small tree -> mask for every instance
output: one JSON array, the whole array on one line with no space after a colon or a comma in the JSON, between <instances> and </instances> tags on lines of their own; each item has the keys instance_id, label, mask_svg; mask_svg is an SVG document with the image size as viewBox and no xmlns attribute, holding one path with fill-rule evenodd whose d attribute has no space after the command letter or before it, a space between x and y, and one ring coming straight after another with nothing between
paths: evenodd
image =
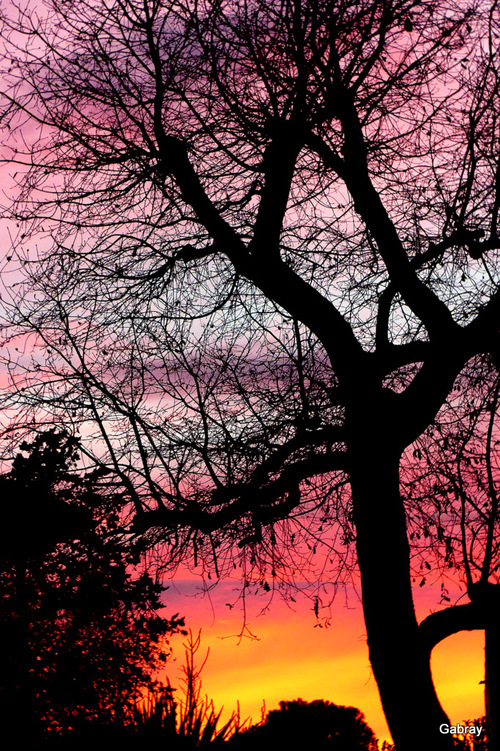
<instances>
[{"instance_id":1,"label":"small tree","mask_svg":"<svg viewBox=\"0 0 500 751\"><path fill-rule=\"evenodd\" d=\"M299 699L294 701L280 701L280 710L273 710L268 713L263 723L234 736L229 746L237 751L244 751L259 748L263 751L280 748L310 748L340 751L378 751L378 743L372 731L366 723L363 714L356 708L336 705L330 702L319 700L308 702Z\"/></svg>"},{"instance_id":2,"label":"small tree","mask_svg":"<svg viewBox=\"0 0 500 751\"><path fill-rule=\"evenodd\" d=\"M63 732L91 721L104 723L124 717L145 689L154 687L154 672L165 660L169 652L167 637L179 631L184 621L176 615L170 619L159 616L161 587L146 574L133 575L131 565L138 562L138 551L119 531L119 506L99 491L95 475L86 476L76 471L78 441L68 434L50 431L38 435L31 443L23 443L10 471L0 477L3 519L0 574L2 584L0 709L5 723L16 726L16 733L38 735L51 731Z\"/></svg>"}]
</instances>

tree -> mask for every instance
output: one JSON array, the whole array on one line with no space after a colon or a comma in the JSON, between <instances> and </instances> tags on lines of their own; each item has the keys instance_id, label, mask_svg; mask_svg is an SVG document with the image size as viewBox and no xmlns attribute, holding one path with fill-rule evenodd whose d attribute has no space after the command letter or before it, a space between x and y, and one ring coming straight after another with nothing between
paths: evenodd
<instances>
[{"instance_id":1,"label":"tree","mask_svg":"<svg viewBox=\"0 0 500 751\"><path fill-rule=\"evenodd\" d=\"M48 431L37 436L32 443L23 443L10 472L0 476L3 521L0 573L3 596L0 624L2 634L0 704L4 726L14 726L18 737L24 733L34 739L50 733L63 733L92 721L105 724L125 715L143 691L155 685L154 672L165 660L169 652L168 637L181 629L184 621L176 615L170 619L159 616L161 587L146 574L133 576L130 569L138 553L119 533L119 507L109 509L109 500L98 491L97 478L76 472L78 441L67 433Z\"/></svg>"},{"instance_id":2,"label":"tree","mask_svg":"<svg viewBox=\"0 0 500 751\"><path fill-rule=\"evenodd\" d=\"M500 610L498 579L499 544L498 505L499 501L498 432L497 428L500 382L497 369L488 361L476 362L474 372L469 373L466 390L460 389L460 398L450 398L446 411L446 417L425 434L414 447L414 457L407 467L407 496L413 512L412 535L415 552L419 547L422 561L419 567L423 574L420 584L424 585L428 574L440 569L442 575L451 569L460 572L464 578L470 603L461 605L454 612L457 618L461 612L464 623L471 625L475 618L485 629L485 701L489 739L494 749L500 738L498 723L500 660L498 637ZM446 630L448 613L435 613L434 618Z\"/></svg>"},{"instance_id":3,"label":"tree","mask_svg":"<svg viewBox=\"0 0 500 751\"><path fill-rule=\"evenodd\" d=\"M370 658L390 728L399 751L414 751L420 744L413 721L425 717L435 748L450 749L453 741L437 731L446 718L432 684L429 653L437 641L460 629L485 627L488 605L473 599L467 612L452 604L418 624L414 609L409 531L414 516L406 466L415 444L445 420L457 387L465 388L482 359L497 367L500 173L498 154L498 3L383 0L297 2L290 0L174 3L167 0L53 1L40 10L4 13L5 70L3 122L19 182L18 200L10 215L20 228L13 244L25 278L18 295L4 298L11 338L5 349L13 379L7 403L18 410L12 429L42 418L86 426L85 454L115 474L135 511L134 530L150 543L161 542L166 563L192 553L195 563L222 573L239 556L259 567L263 587L301 564L324 536L330 557L345 561L355 540ZM278 552L292 549L298 558L287 565ZM488 568L489 583L498 584L496 563ZM467 420L467 401L457 406Z\"/></svg>"},{"instance_id":4,"label":"tree","mask_svg":"<svg viewBox=\"0 0 500 751\"><path fill-rule=\"evenodd\" d=\"M277 748L310 747L321 749L335 749L339 751L377 751L378 743L373 733L364 720L363 714L356 708L336 705L330 702L319 700L308 702L299 699L294 701L280 701L280 710L271 710L263 723L234 736L230 745L234 748L243 750L257 747L264 750Z\"/></svg>"}]
</instances>

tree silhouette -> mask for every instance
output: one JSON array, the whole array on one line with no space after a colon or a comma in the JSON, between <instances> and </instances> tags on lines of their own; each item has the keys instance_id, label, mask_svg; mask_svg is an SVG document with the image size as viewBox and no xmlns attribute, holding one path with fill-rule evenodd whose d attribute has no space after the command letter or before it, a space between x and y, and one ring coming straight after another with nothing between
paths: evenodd
<instances>
[{"instance_id":1,"label":"tree silhouette","mask_svg":"<svg viewBox=\"0 0 500 751\"><path fill-rule=\"evenodd\" d=\"M259 748L263 750L279 748L299 748L335 749L339 751L377 751L378 743L373 733L364 720L363 714L356 708L336 705L330 702L319 700L308 702L299 699L294 701L281 701L279 710L270 711L263 723L234 736L228 747L240 750Z\"/></svg>"},{"instance_id":2,"label":"tree silhouette","mask_svg":"<svg viewBox=\"0 0 500 751\"><path fill-rule=\"evenodd\" d=\"M462 617L464 627L485 627L485 701L489 736L493 748L500 737L498 723L500 660L498 633L500 622L500 593L497 581L500 538L498 506L499 498L498 433L497 426L500 385L497 369L488 361L476 362L467 382L460 387L460 403L450 401L446 410L446 418L420 439L413 450L417 455L407 466L407 502L413 513L412 532L414 552L420 554L421 585L426 584L426 577L455 570L464 577L470 603L462 604L455 610L455 617ZM443 639L449 626L447 610L433 614L426 623L437 623L437 635ZM465 412L462 407L464 401L469 405Z\"/></svg>"},{"instance_id":3,"label":"tree silhouette","mask_svg":"<svg viewBox=\"0 0 500 751\"><path fill-rule=\"evenodd\" d=\"M389 0L334 1L236 0L226 3L118 0L102 5L85 0L53 1L41 10L4 12L5 73L3 123L20 190L10 218L20 226L8 267L23 274L24 283L3 297L11 335L4 349L12 379L7 397L14 430L48 415L55 424L85 424L87 455L115 475L135 512L134 530L150 544L162 544L165 565L191 554L196 564L221 575L238 559L256 567L263 589L305 567L322 539L328 552L324 566L330 581L353 565L350 553L354 541L371 661L390 728L399 751L414 751L421 745L413 721L425 719L435 748L452 749L452 739L437 732L445 717L432 684L429 655L434 644L456 630L485 627L490 605L475 597L466 611L451 604L419 624L414 610L409 532L415 518L407 468L417 441L428 435L457 407L465 421L472 408L453 389L468 389L475 370L485 358L497 369L500 175L498 152L498 4ZM498 584L497 549L488 570L487 602Z\"/></svg>"},{"instance_id":4,"label":"tree silhouette","mask_svg":"<svg viewBox=\"0 0 500 751\"><path fill-rule=\"evenodd\" d=\"M78 442L68 434L49 431L37 436L32 443L23 443L10 472L0 476L3 520L0 575L2 581L1 648L2 678L0 688L0 705L4 726L15 728L16 736L28 735L31 741L48 733L58 734L78 728L92 720L103 724L124 716L145 689L154 685L154 671L166 658L169 652L167 637L179 631L184 622L177 615L170 619L159 616L161 587L147 575L133 576L129 567L137 559L137 551L119 535L119 507L109 508L109 499L99 494L96 478L75 472Z\"/></svg>"}]
</instances>

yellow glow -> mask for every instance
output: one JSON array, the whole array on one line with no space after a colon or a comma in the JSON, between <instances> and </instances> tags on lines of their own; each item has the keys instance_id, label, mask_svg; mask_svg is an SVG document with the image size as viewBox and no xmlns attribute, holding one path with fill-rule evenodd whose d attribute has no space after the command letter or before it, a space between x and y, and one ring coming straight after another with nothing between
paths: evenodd
<instances>
[{"instance_id":1,"label":"yellow glow","mask_svg":"<svg viewBox=\"0 0 500 751\"><path fill-rule=\"evenodd\" d=\"M480 631L458 633L448 638L434 649L432 657L432 665L434 680L441 702L452 723L484 716L484 685L480 683L484 677L484 632Z\"/></svg>"},{"instance_id":2,"label":"yellow glow","mask_svg":"<svg viewBox=\"0 0 500 751\"><path fill-rule=\"evenodd\" d=\"M213 700L217 708L224 706L223 716L227 717L236 707L239 700L242 718L251 717L254 722L260 721L263 702L267 711L278 707L279 701L300 698L309 701L321 699L359 708L379 739L390 739L375 683L369 664L364 623L360 606L353 600L349 609L339 601L334 604L330 627L317 628L311 602L305 599L297 601L292 611L281 599L277 601L262 615L263 599L249 596L246 604L249 628L259 639L237 638L243 626L243 614L237 603L230 608L227 604L234 595L234 589L223 583L211 593L210 598L178 597L169 589L166 599L170 611L173 607L186 617L187 626L196 630L202 627L202 649L199 654L200 663L209 647L210 653L202 674L203 693ZM466 632L449 638L433 651L432 666L437 691L444 708L453 723L484 715L483 672L483 632ZM173 683L177 685L182 663L182 649L178 639L174 645L176 662L168 671ZM423 618L433 599L419 592L419 607Z\"/></svg>"}]
</instances>

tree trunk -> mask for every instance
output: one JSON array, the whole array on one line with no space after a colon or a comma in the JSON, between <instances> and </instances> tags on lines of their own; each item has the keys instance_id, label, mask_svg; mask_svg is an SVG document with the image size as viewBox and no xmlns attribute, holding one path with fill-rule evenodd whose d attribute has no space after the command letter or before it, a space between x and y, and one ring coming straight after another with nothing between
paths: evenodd
<instances>
[{"instance_id":1,"label":"tree trunk","mask_svg":"<svg viewBox=\"0 0 500 751\"><path fill-rule=\"evenodd\" d=\"M353 462L351 472L351 480L354 515L357 534L357 549L361 578L363 605L371 665L377 682L385 714L397 751L421 751L423 743L437 750L447 751L453 748L452 736L440 733L440 725L449 723L436 695L430 668L430 651L423 646L419 637L412 595L408 544L404 511L399 491L399 453L381 440L379 422L376 436L371 439L366 430L366 413L363 431L356 429L351 442Z\"/></svg>"},{"instance_id":2,"label":"tree trunk","mask_svg":"<svg viewBox=\"0 0 500 751\"><path fill-rule=\"evenodd\" d=\"M500 751L500 619L497 606L495 606L495 613L490 615L485 631L485 696L486 716L488 732L488 751Z\"/></svg>"}]
</instances>

